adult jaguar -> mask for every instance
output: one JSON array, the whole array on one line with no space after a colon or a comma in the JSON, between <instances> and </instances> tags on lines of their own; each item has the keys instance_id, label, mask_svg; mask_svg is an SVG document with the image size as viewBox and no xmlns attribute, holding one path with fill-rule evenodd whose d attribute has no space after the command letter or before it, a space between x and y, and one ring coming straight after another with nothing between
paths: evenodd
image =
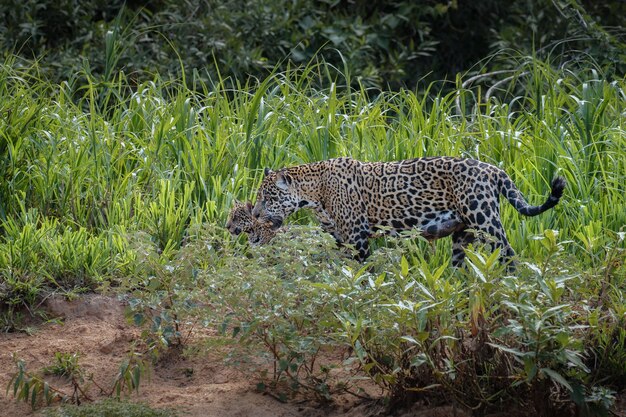
<instances>
[{"instance_id":1,"label":"adult jaguar","mask_svg":"<svg viewBox=\"0 0 626 417\"><path fill-rule=\"evenodd\" d=\"M250 201L243 203L235 200L234 205L229 214L226 227L232 235L236 236L242 233L248 233L248 241L252 246L265 244L271 241L278 232L272 228L270 223L262 223L252 216L252 205Z\"/></svg>"},{"instance_id":2,"label":"adult jaguar","mask_svg":"<svg viewBox=\"0 0 626 417\"><path fill-rule=\"evenodd\" d=\"M237 236L242 233L246 233L249 235L248 240L252 246L261 245L268 243L274 238L277 232L272 226L272 222L262 222L252 216L252 206L251 202L241 203L235 199L234 205L229 214L226 227L232 235ZM454 220L449 220L429 227L428 229L422 232L422 236L429 241L448 236L455 231L464 229L466 227L461 223ZM325 231L335 236L337 235L334 223L331 219L326 218L324 219L319 219ZM377 234L371 237L378 237Z\"/></svg>"},{"instance_id":3,"label":"adult jaguar","mask_svg":"<svg viewBox=\"0 0 626 417\"><path fill-rule=\"evenodd\" d=\"M460 267L465 256L464 249L477 238L484 240L484 234L492 236L496 247L500 247L501 261L509 263L515 254L508 241L500 220L499 195L502 194L522 215L535 216L553 207L559 202L566 184L562 177L556 177L551 184L551 194L541 206L530 206L506 173L493 165L475 160L450 157L428 157L394 162L362 162L349 158L339 158L286 168L276 171L266 169L252 213L261 223L271 223L272 229L280 228L286 216L302 208L312 208L326 231L330 231L340 243L352 245L358 252L358 260L364 260L369 254L368 239L380 228L394 232L417 228L427 233L429 229L442 231L435 238L452 234L453 244L452 264Z\"/></svg>"}]
</instances>

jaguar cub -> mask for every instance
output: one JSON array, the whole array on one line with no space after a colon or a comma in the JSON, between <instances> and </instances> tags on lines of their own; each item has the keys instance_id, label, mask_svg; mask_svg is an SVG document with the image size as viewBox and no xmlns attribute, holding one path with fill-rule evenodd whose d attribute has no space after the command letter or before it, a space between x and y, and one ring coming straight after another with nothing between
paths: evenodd
<instances>
[{"instance_id":1,"label":"jaguar cub","mask_svg":"<svg viewBox=\"0 0 626 417\"><path fill-rule=\"evenodd\" d=\"M512 258L515 254L508 241L500 219L499 195L503 195L518 212L527 216L535 216L553 207L559 202L567 183L559 176L552 181L551 193L541 206L530 206L506 173L493 165L475 160L449 157L430 157L393 162L362 162L349 158L339 158L281 169L277 171L266 169L264 178L257 193L257 200L252 212L253 216L264 224L269 223L274 230L280 227L287 216L302 208L311 208L320 220L323 230L332 233L338 242L353 245L358 252L358 259L363 260L370 254L368 240L381 228L392 233L417 228L428 238L435 239L452 235L453 243L452 264L460 267L465 256L464 249L475 240L494 240L503 261L513 267ZM493 239L485 239L488 234Z\"/></svg>"},{"instance_id":2,"label":"jaguar cub","mask_svg":"<svg viewBox=\"0 0 626 417\"><path fill-rule=\"evenodd\" d=\"M271 226L271 224L261 222L252 216L252 205L250 201L243 203L235 201L234 205L229 214L226 226L230 233L236 236L242 233L247 233L249 243L254 246L268 243L273 239L277 232Z\"/></svg>"}]
</instances>

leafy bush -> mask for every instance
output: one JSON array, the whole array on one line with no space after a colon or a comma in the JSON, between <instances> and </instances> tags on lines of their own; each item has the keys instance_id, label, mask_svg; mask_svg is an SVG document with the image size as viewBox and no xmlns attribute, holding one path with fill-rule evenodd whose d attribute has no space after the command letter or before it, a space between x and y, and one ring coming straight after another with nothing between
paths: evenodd
<instances>
[{"instance_id":1,"label":"leafy bush","mask_svg":"<svg viewBox=\"0 0 626 417\"><path fill-rule=\"evenodd\" d=\"M101 284L105 277L113 277L114 258L122 250L106 234L94 235L79 226L75 231L70 227L62 228L57 219L43 218L34 210L23 214L20 219L10 219L3 223L5 234L0 246L0 306L7 309L9 316L23 308L28 308L37 304L48 293L58 291L69 293L77 291L94 290Z\"/></svg>"},{"instance_id":2,"label":"leafy bush","mask_svg":"<svg viewBox=\"0 0 626 417\"><path fill-rule=\"evenodd\" d=\"M324 291L325 285L349 278L349 268L359 267L337 250L333 239L307 228L292 226L289 230L280 234L270 246L262 247L248 258L230 258L218 268L210 268L202 275L213 311L204 313L205 321L219 330L224 342L230 338L234 348L228 354L228 361L256 374L259 379L259 389L278 393L280 400L299 394L311 395L319 400L331 400L333 394L350 389L353 384L351 380L357 370L350 361L342 362L338 358L340 351L345 353L348 345L336 337L337 320L334 316L338 306L334 294Z\"/></svg>"},{"instance_id":3,"label":"leafy bush","mask_svg":"<svg viewBox=\"0 0 626 417\"><path fill-rule=\"evenodd\" d=\"M260 390L272 393L283 401L300 395L328 402L338 392L360 393L360 381L365 375L384 390L392 405L407 404L423 396L449 398L469 409L491 410L512 401L534 408L539 416L563 412L573 404L585 413L604 413L614 405L614 392L622 386L623 326L617 317L623 317L623 281L618 282L622 292L601 295L587 284L594 279L579 272L581 266L560 257L565 243L557 240L555 231L547 229L537 241L544 243L546 261L542 264L524 263L516 276L505 275L497 261L498 252L486 256L480 249L468 252L469 268L457 271L448 267L449 255L440 241L432 252L421 239L392 239L379 248L365 266L356 264L335 248L331 238L313 229L293 225L267 245L249 253L245 247L212 246L209 242L218 230L208 230L186 242L184 262L182 257L165 266L172 278L161 276L156 287L137 290L131 300L132 313L143 318L149 310L153 321L136 321L145 327L147 340L163 339L160 349L191 341L180 337L200 325L215 329L219 335L205 342L212 352L222 351L228 362L255 376ZM208 248L209 261L199 270L185 262L198 256L200 248ZM601 298L606 304L603 310L580 308ZM618 239L604 249L610 253Z\"/></svg>"},{"instance_id":4,"label":"leafy bush","mask_svg":"<svg viewBox=\"0 0 626 417\"><path fill-rule=\"evenodd\" d=\"M603 332L593 317L598 314L577 308L586 296L587 279L575 273L557 257L541 268L532 264L515 276L505 276L496 262L497 252L487 257L471 250L468 254L469 269L452 273L440 259L422 260L413 266L402 256L396 270L370 278L368 292L362 292L362 302L353 306L344 321L344 328L354 347L355 352L374 381L388 390L395 401L406 401L435 389L453 397L460 403L471 409L488 409L503 400L530 401L539 415L554 415L556 404L570 398L583 410L605 413L612 404L614 391L596 386L597 376L589 367L587 339L597 331ZM619 333L612 318L605 317L605 325L615 330L609 332L614 336ZM622 371L618 368L604 375L614 381ZM554 240L553 231L546 231L544 240ZM622 355L610 349L607 353L616 360ZM553 250L560 250L558 241Z\"/></svg>"}]
</instances>

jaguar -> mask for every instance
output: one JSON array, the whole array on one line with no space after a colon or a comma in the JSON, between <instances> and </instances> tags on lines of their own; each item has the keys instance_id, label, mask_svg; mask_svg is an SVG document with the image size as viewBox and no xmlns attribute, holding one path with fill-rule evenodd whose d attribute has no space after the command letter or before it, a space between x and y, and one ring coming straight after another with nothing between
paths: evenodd
<instances>
[{"instance_id":1,"label":"jaguar","mask_svg":"<svg viewBox=\"0 0 626 417\"><path fill-rule=\"evenodd\" d=\"M311 208L318 218L323 229L333 234L338 243L353 246L358 260L363 261L370 255L368 239L381 232L394 234L415 228L421 230L425 237L435 239L452 235L452 265L458 267L462 265L467 247L476 240L491 244L500 249L500 260L514 270L514 251L508 241L501 222L499 195L503 196L523 216L536 216L555 206L561 199L566 183L563 177L555 177L551 184L551 192L543 204L536 206L529 205L522 194L504 171L494 165L473 159L441 156L420 158L391 162L364 162L345 157L284 168L276 171L266 168L252 212L253 217L273 230L280 228L287 216L303 208Z\"/></svg>"},{"instance_id":2,"label":"jaguar","mask_svg":"<svg viewBox=\"0 0 626 417\"><path fill-rule=\"evenodd\" d=\"M252 246L268 244L276 235L277 231L272 228L270 223L263 223L252 216L252 206L251 202L242 203L235 200L234 205L229 214L226 227L232 235L237 236L242 233L246 233L249 235L248 240ZM436 225L432 225L426 230L422 231L421 235L428 241L431 242L436 239L448 236L455 231L464 228L463 224L455 220L449 220ZM335 236L337 236L332 220L328 219L318 219L323 226L323 230ZM383 233L378 233L371 236L374 237L380 237Z\"/></svg>"},{"instance_id":3,"label":"jaguar","mask_svg":"<svg viewBox=\"0 0 626 417\"><path fill-rule=\"evenodd\" d=\"M232 235L237 236L242 233L248 233L248 242L253 246L266 244L272 240L278 232L271 227L271 223L263 223L252 216L252 203L248 201L244 203L235 200L233 207L230 212L227 220L226 227Z\"/></svg>"}]
</instances>

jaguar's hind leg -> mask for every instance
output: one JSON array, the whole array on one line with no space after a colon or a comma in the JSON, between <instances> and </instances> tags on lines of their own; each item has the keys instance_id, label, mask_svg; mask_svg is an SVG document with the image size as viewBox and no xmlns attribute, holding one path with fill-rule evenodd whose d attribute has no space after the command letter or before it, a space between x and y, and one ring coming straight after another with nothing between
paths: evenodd
<instances>
[{"instance_id":1,"label":"jaguar's hind leg","mask_svg":"<svg viewBox=\"0 0 626 417\"><path fill-rule=\"evenodd\" d=\"M469 186L468 189L464 190L463 197L459 203L458 211L464 224L466 225L468 229L473 229L477 232L475 237L483 243L490 244L494 247L500 249L500 261L504 264L508 265L509 270L514 269L514 265L512 259L515 254L507 239L505 232L500 219L499 192L494 185L489 185L489 179L486 175L483 179ZM455 259L459 259L458 252L462 242L460 242L456 245L457 255Z\"/></svg>"},{"instance_id":2,"label":"jaguar's hind leg","mask_svg":"<svg viewBox=\"0 0 626 417\"><path fill-rule=\"evenodd\" d=\"M463 230L461 231L457 231L452 234L452 265L457 268L462 266L465 258L465 249L475 240L475 236L473 232Z\"/></svg>"},{"instance_id":3,"label":"jaguar's hind leg","mask_svg":"<svg viewBox=\"0 0 626 417\"><path fill-rule=\"evenodd\" d=\"M500 263L507 265L507 271L512 272L515 268L515 263L513 260L515 253L509 243L499 217L499 212L496 205L496 210L492 210L491 208L487 208L474 216L469 217L465 222L468 229L474 229L476 232L474 237L483 243L489 244L496 248L500 248ZM459 246L466 247L468 243L463 246L463 243L467 241L468 237L463 237L463 241L455 246L453 243L453 260L460 256L454 257L454 250Z\"/></svg>"},{"instance_id":4,"label":"jaguar's hind leg","mask_svg":"<svg viewBox=\"0 0 626 417\"><path fill-rule=\"evenodd\" d=\"M452 237L453 241L452 248L452 265L455 267L461 267L465 258L465 250L473 242L478 241L483 243L492 244L496 247L500 248L500 260L501 264L506 265L508 273L515 271L516 263L514 260L515 252L508 242L505 236L501 234L491 235L494 237L487 236L485 231L480 230L463 231L453 233Z\"/></svg>"},{"instance_id":5,"label":"jaguar's hind leg","mask_svg":"<svg viewBox=\"0 0 626 417\"><path fill-rule=\"evenodd\" d=\"M507 271L512 272L515 268L515 264L513 260L515 253L509 243L499 218L499 212L498 215L491 218L487 217L487 221L481 226L477 225L474 227L479 233L477 238L485 243L490 243L495 247L500 249L500 261L503 265L507 265ZM482 233L489 235L481 238Z\"/></svg>"}]
</instances>

